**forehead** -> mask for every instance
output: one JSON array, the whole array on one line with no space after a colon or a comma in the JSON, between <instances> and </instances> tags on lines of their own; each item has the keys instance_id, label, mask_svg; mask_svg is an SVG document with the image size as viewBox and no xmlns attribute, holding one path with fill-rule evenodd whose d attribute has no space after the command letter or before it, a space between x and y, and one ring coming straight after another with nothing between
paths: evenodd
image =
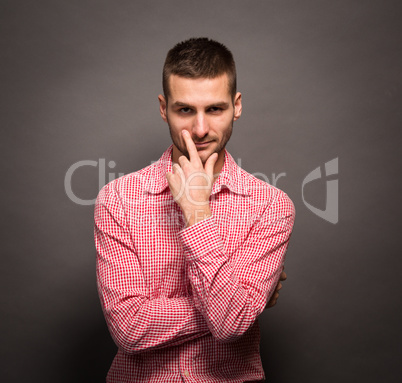
<instances>
[{"instance_id":1,"label":"forehead","mask_svg":"<svg viewBox=\"0 0 402 383\"><path fill-rule=\"evenodd\" d=\"M170 91L169 102L180 102L192 105L208 105L219 102L229 102L231 99L231 95L229 91L229 83L227 74L222 75L214 78L187 78L175 75L171 75L169 78L169 89Z\"/></svg>"}]
</instances>

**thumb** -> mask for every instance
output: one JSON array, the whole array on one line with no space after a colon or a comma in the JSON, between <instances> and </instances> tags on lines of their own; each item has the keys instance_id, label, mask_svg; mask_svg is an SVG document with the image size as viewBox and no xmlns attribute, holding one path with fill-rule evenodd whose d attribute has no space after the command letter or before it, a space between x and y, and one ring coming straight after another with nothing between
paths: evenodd
<instances>
[{"instance_id":1,"label":"thumb","mask_svg":"<svg viewBox=\"0 0 402 383\"><path fill-rule=\"evenodd\" d=\"M207 160L204 167L205 171L212 181L213 178L214 172L214 167L216 163L218 158L218 154L217 153L213 153Z\"/></svg>"}]
</instances>

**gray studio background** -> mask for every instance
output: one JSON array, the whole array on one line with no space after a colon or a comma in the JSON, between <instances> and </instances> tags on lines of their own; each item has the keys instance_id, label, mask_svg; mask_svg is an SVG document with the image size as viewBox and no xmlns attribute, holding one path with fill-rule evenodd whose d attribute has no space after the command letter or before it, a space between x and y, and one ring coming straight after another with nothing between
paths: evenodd
<instances>
[{"instance_id":1,"label":"gray studio background","mask_svg":"<svg viewBox=\"0 0 402 383\"><path fill-rule=\"evenodd\" d=\"M401 3L397 1L176 1L0 1L1 58L1 207L1 382L103 382L115 352L100 309L95 282L95 251L93 243L93 206L76 204L66 193L65 178L69 168L80 161L92 161L76 169L71 178L71 190L78 199L87 201L96 197L102 178L135 171L155 161L170 144L168 129L159 116L157 96L161 91L161 70L167 50L177 42L192 36L207 36L225 43L234 53L238 70L238 87L243 95L243 116L236 124L228 149L247 171L264 175L289 194L296 206L297 216L286 264L288 278L276 308L265 311L260 320L262 331L261 353L269 383L296 382L400 382L401 306L400 207L401 81ZM312 212L304 202L322 210L326 209L326 180L339 181L338 223L331 223ZM337 158L340 172L325 177L324 164ZM306 176L319 166L323 177L301 187Z\"/></svg>"}]
</instances>

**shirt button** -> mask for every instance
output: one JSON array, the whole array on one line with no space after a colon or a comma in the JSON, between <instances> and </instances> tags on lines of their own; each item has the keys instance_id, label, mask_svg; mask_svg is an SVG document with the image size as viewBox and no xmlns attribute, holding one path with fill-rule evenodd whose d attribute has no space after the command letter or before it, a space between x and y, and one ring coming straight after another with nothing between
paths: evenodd
<instances>
[{"instance_id":1,"label":"shirt button","mask_svg":"<svg viewBox=\"0 0 402 383\"><path fill-rule=\"evenodd\" d=\"M189 377L190 373L189 375L189 371L185 370L184 372L184 376Z\"/></svg>"}]
</instances>

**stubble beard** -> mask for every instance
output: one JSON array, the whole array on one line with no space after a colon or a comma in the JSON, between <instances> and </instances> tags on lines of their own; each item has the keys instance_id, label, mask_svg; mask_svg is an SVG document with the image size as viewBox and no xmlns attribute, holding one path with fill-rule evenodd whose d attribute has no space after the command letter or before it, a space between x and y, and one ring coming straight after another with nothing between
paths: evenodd
<instances>
[{"instance_id":1,"label":"stubble beard","mask_svg":"<svg viewBox=\"0 0 402 383\"><path fill-rule=\"evenodd\" d=\"M226 146L227 142L230 140L232 133L234 120L231 121L230 129L227 130L223 136L221 141L218 145L214 150L208 157L208 158L202 159L201 159L204 165L205 163L210 156L214 153L218 153L222 151ZM168 118L166 115L166 119L169 127L169 132L173 143L180 152L189 159L189 154L186 147L181 145L181 144L172 133L172 129ZM201 141L196 141L192 140L196 143L199 142L210 141L211 139L207 137ZM212 139L213 141L217 142L216 141Z\"/></svg>"}]
</instances>

